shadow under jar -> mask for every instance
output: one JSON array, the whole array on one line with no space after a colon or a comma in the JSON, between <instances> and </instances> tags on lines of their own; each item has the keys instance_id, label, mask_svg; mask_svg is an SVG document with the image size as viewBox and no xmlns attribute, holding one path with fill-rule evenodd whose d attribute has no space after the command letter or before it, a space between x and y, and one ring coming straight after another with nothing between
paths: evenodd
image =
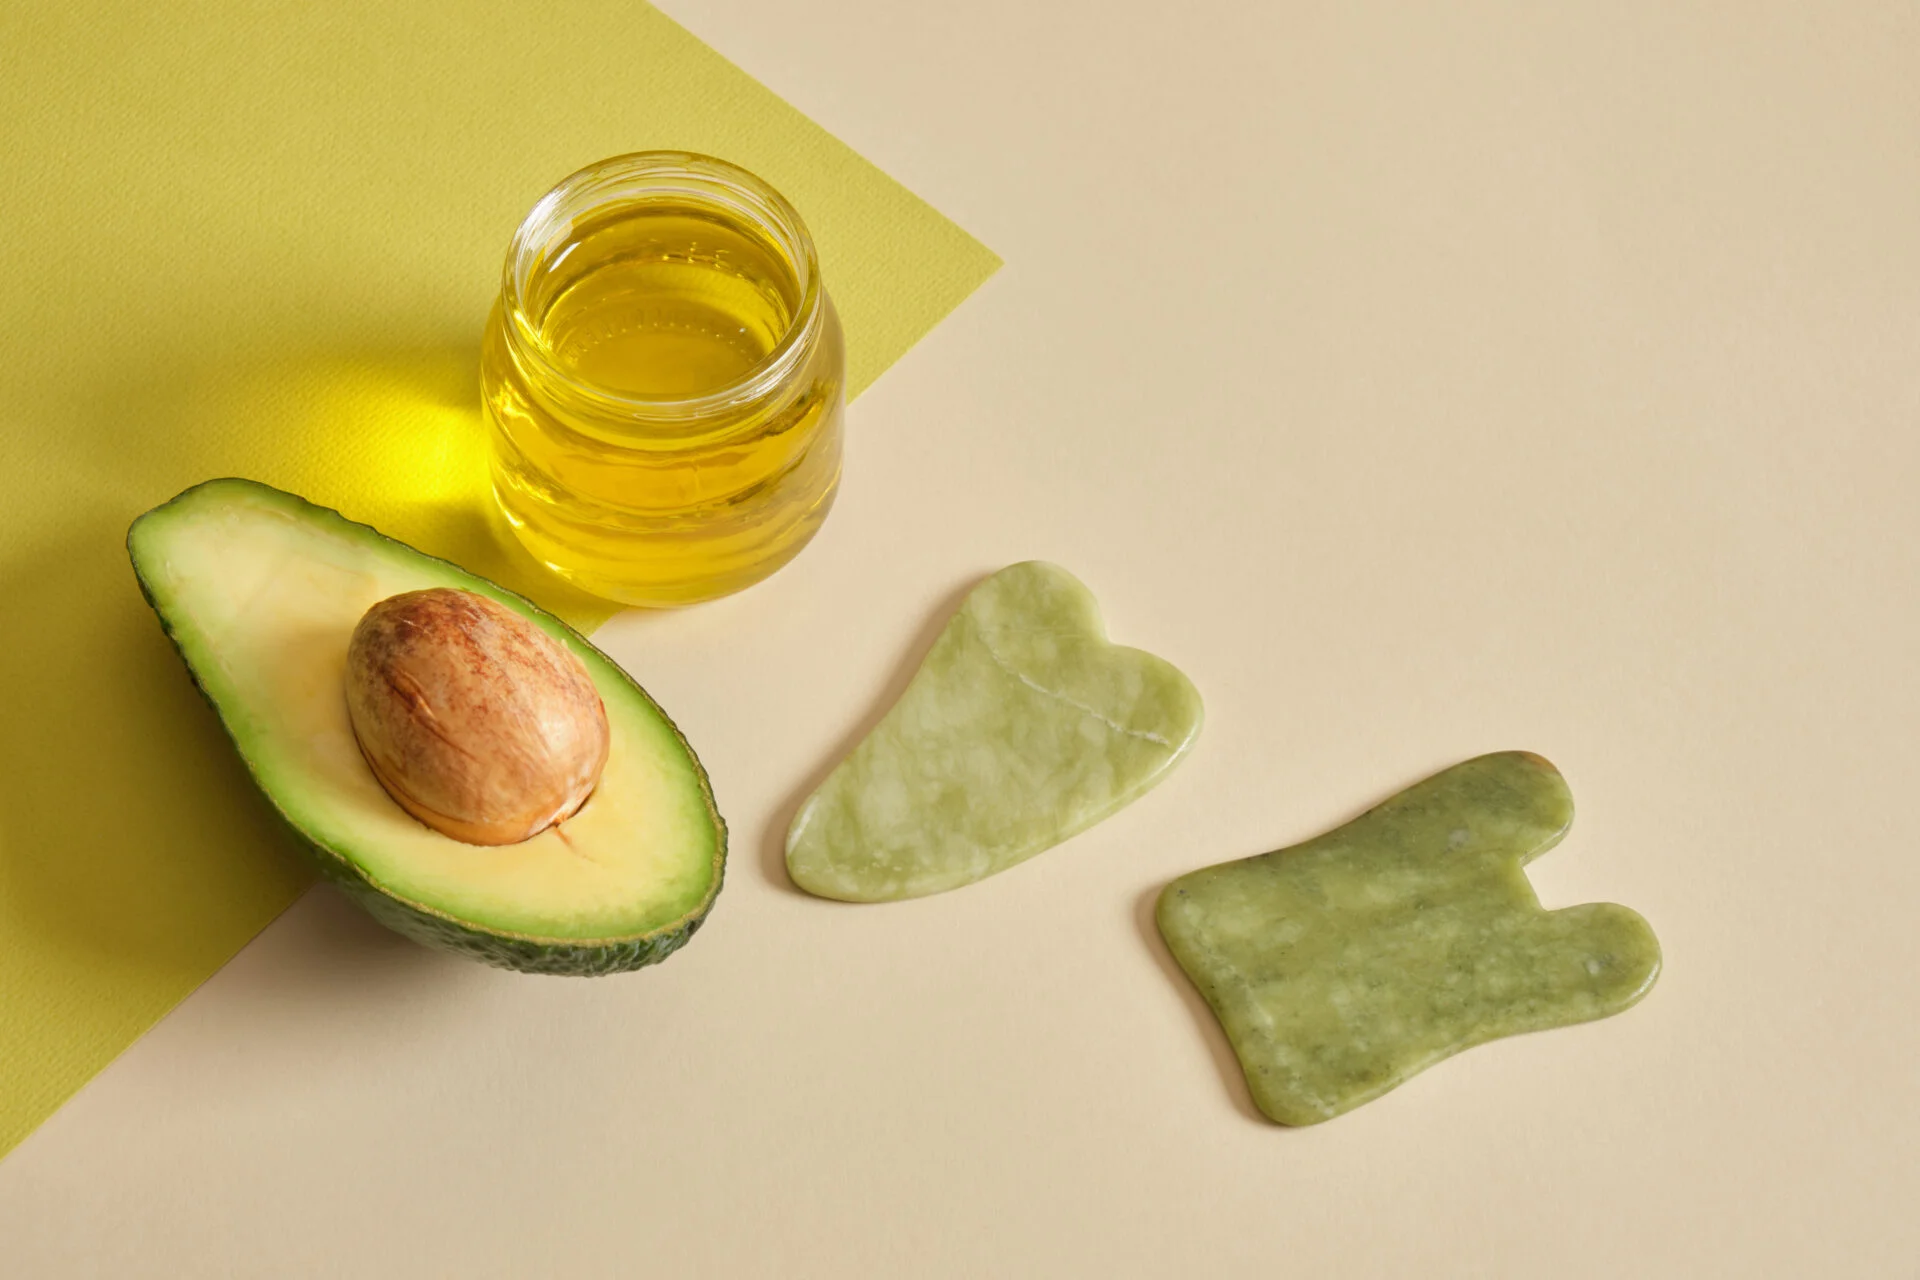
<instances>
[{"instance_id":1,"label":"shadow under jar","mask_svg":"<svg viewBox=\"0 0 1920 1280\"><path fill-rule=\"evenodd\" d=\"M602 161L565 179L534 206L514 237L483 344L481 374L495 497L511 529L536 559L587 592L635 606L673 606L726 595L766 577L795 556L815 534L832 504L840 476L845 350L838 320L822 284L813 242L795 210L763 181L727 162L687 153L649 151Z\"/></svg>"}]
</instances>

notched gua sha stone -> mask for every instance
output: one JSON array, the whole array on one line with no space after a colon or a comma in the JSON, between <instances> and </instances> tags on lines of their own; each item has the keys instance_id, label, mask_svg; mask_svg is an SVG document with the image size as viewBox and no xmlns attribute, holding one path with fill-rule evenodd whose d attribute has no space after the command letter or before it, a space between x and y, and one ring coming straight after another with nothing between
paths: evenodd
<instances>
[{"instance_id":1,"label":"notched gua sha stone","mask_svg":"<svg viewBox=\"0 0 1920 1280\"><path fill-rule=\"evenodd\" d=\"M1159 657L1107 642L1093 595L1076 578L1051 563L1027 562L1004 568L973 590L937 640L901 698L797 812L787 837L786 862L795 884L820 897L867 902L907 899L957 888L1013 866L1103 819L1151 788L1192 747L1203 718L1201 697L1183 674Z\"/></svg>"},{"instance_id":2,"label":"notched gua sha stone","mask_svg":"<svg viewBox=\"0 0 1920 1280\"><path fill-rule=\"evenodd\" d=\"M1284 1125L1322 1122L1379 1096L1431 1065L1461 1050L1499 1037L1597 1019L1626 1009L1650 989L1660 968L1660 946L1646 921L1626 907L1593 903L1550 912L1541 908L1521 867L1558 843L1572 822L1572 798L1561 774L1540 756L1515 752L1473 758L1409 788L1349 824L1301 845L1193 872L1172 882L1159 897L1156 921L1171 951L1222 1022L1262 1113Z\"/></svg>"}]
</instances>

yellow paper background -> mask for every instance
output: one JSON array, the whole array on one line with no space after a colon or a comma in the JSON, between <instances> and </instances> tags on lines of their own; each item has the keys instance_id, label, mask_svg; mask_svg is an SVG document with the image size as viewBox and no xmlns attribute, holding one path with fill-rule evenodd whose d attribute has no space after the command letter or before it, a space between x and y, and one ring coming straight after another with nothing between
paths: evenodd
<instances>
[{"instance_id":1,"label":"yellow paper background","mask_svg":"<svg viewBox=\"0 0 1920 1280\"><path fill-rule=\"evenodd\" d=\"M138 596L121 544L136 513L209 475L242 474L288 488L501 578L590 624L596 607L556 591L500 548L489 526L477 432L475 344L508 238L527 207L560 176L603 155L665 146L721 154L763 175L792 198L810 224L849 337L850 383L856 394L994 270L999 260L948 221L656 11L639 4L82 5L16 0L0 13L0 130L9 164L0 192L0 673L0 1154L7 1150L294 899L308 879Z\"/></svg>"}]
</instances>

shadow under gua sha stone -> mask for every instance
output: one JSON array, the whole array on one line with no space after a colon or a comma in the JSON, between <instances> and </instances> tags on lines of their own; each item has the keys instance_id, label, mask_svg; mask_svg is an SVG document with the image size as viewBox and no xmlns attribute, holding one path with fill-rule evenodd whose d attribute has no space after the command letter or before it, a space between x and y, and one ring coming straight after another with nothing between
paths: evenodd
<instances>
[{"instance_id":1,"label":"shadow under gua sha stone","mask_svg":"<svg viewBox=\"0 0 1920 1280\"><path fill-rule=\"evenodd\" d=\"M999 571L972 591L937 640L897 703L798 810L788 834L785 860L794 883L817 896L860 902L901 900L957 888L1013 866L1112 814L1155 785L1192 746L1203 720L1202 702L1190 680L1157 656L1107 642L1094 596L1066 570L1043 562L1024 562Z\"/></svg>"},{"instance_id":2,"label":"shadow under gua sha stone","mask_svg":"<svg viewBox=\"0 0 1920 1280\"><path fill-rule=\"evenodd\" d=\"M1551 912L1541 908L1521 867L1559 842L1573 820L1572 797L1561 774L1539 755L1511 752L1482 756L1452 767L1394 796L1354 821L1304 844L1193 872L1170 883L1158 899L1157 922L1170 950L1219 1018L1247 1076L1255 1103L1269 1118L1286 1125L1316 1124L1369 1101L1451 1054L1498 1037L1592 1020L1622 1011L1650 990L1660 968L1660 946L1646 921L1624 906L1591 903Z\"/></svg>"}]
</instances>

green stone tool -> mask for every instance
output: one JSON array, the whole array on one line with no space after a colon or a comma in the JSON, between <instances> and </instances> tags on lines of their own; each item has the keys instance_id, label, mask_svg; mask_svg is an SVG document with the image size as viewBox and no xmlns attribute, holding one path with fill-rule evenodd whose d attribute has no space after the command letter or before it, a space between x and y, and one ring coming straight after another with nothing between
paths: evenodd
<instances>
[{"instance_id":1,"label":"green stone tool","mask_svg":"<svg viewBox=\"0 0 1920 1280\"><path fill-rule=\"evenodd\" d=\"M1185 676L1158 656L1107 642L1095 599L1071 574L1049 563L1027 562L1005 568L975 588L943 631L899 701L800 808L787 835L786 861L795 884L820 897L867 902L913 898L967 885L1030 858L1117 811L1155 785L1194 744L1203 718L1201 698Z\"/></svg>"},{"instance_id":2,"label":"green stone tool","mask_svg":"<svg viewBox=\"0 0 1920 1280\"><path fill-rule=\"evenodd\" d=\"M1285 1125L1313 1124L1368 1102L1449 1055L1499 1037L1593 1020L1625 1010L1650 989L1660 969L1660 946L1646 921L1626 907L1601 903L1544 911L1521 868L1560 841L1573 820L1572 798L1562 775L1541 756L1511 751L1465 761L1402 792L1344 826L1300 845L1199 870L1173 881L1160 895L1156 919L1169 948L1220 1019L1262 1113Z\"/></svg>"}]
</instances>

